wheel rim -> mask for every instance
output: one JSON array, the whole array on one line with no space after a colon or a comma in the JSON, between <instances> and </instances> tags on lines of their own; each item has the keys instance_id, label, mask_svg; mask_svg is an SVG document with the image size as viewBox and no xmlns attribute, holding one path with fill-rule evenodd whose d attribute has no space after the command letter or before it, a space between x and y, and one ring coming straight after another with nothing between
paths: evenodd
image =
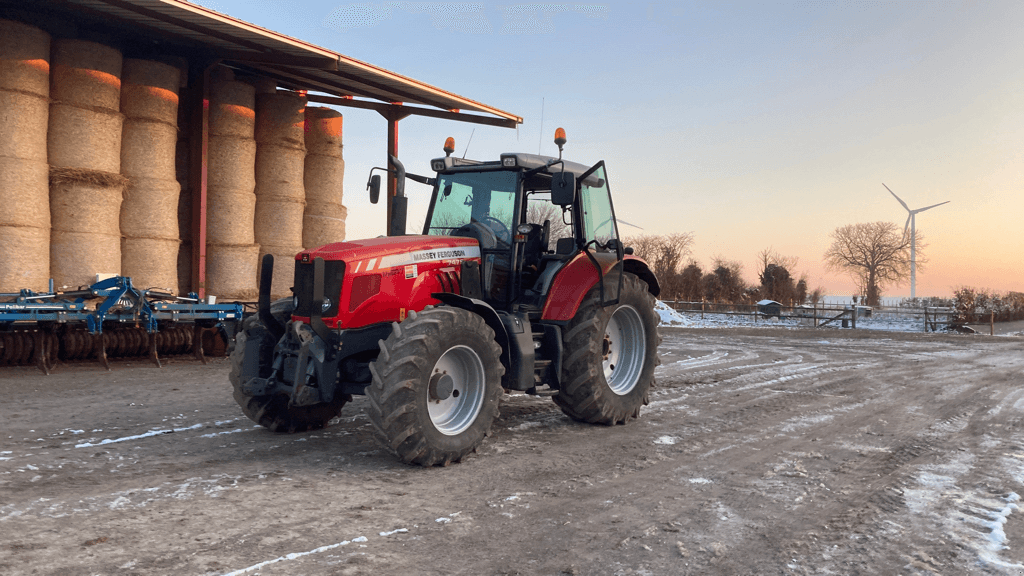
<instances>
[{"instance_id":1,"label":"wheel rim","mask_svg":"<svg viewBox=\"0 0 1024 576\"><path fill-rule=\"evenodd\" d=\"M606 380L612 391L618 395L624 395L632 391L638 382L642 371L646 348L645 328L637 310L630 306L624 305L615 310L606 327L603 345L603 367Z\"/></svg>"},{"instance_id":2,"label":"wheel rim","mask_svg":"<svg viewBox=\"0 0 1024 576\"><path fill-rule=\"evenodd\" d=\"M450 348L439 358L431 372L431 383L440 380L442 390L439 398L433 383L427 390L428 413L435 428L442 433L450 436L462 433L474 423L482 408L486 383L484 367L482 361L475 351L468 347L460 345Z\"/></svg>"}]
</instances>

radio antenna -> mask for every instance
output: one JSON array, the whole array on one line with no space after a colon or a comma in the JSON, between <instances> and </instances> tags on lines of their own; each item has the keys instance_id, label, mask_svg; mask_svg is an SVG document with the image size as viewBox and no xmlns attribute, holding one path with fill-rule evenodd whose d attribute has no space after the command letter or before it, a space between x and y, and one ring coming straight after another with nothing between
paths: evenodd
<instances>
[{"instance_id":1,"label":"radio antenna","mask_svg":"<svg viewBox=\"0 0 1024 576\"><path fill-rule=\"evenodd\" d=\"M466 155L468 152L469 146L471 142L474 132L475 134L475 129L474 127L469 138L467 142L467 145L463 155L462 159L465 159Z\"/></svg>"}]
</instances>

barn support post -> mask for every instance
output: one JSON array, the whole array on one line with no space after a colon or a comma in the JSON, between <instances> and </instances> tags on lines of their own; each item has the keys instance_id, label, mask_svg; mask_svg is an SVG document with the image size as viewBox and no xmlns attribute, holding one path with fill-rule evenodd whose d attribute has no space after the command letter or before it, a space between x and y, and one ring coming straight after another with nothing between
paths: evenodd
<instances>
[{"instance_id":1,"label":"barn support post","mask_svg":"<svg viewBox=\"0 0 1024 576\"><path fill-rule=\"evenodd\" d=\"M191 263L192 289L201 299L206 297L206 272L207 206L209 123L209 100L210 70L216 63L203 62L198 66L189 66L189 74L187 108L189 123L189 164L188 173L189 189L192 196L192 254Z\"/></svg>"},{"instance_id":2,"label":"barn support post","mask_svg":"<svg viewBox=\"0 0 1024 576\"><path fill-rule=\"evenodd\" d=\"M391 225L393 200L397 190L397 179L392 175L390 163L387 159L392 156L398 159L398 152L399 122L411 114L401 110L401 103L394 103L386 110L377 110L387 120L387 146L385 164L388 170L387 183L387 217L385 230L390 230Z\"/></svg>"}]
</instances>

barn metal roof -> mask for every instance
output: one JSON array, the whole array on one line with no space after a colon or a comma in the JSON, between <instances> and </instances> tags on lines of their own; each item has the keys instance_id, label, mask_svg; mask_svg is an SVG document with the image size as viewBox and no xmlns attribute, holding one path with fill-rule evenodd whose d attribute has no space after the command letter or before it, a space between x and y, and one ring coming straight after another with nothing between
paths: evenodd
<instances>
[{"instance_id":1,"label":"barn metal roof","mask_svg":"<svg viewBox=\"0 0 1024 576\"><path fill-rule=\"evenodd\" d=\"M352 100L350 105L381 110L380 104L414 104L434 108L424 110L429 116L511 127L523 122L521 117L388 70L264 28L183 0L44 0L34 3L36 7L46 6L53 12L74 11L76 15L119 30L122 34L173 45L191 51L200 51L240 69L274 79L284 88L322 92L344 100ZM402 109L414 114L418 109L406 106Z\"/></svg>"}]
</instances>

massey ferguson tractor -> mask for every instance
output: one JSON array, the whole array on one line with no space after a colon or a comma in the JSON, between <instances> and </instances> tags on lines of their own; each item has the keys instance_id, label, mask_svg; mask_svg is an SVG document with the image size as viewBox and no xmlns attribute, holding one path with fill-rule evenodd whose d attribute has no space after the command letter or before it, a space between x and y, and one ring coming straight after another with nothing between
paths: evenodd
<instances>
[{"instance_id":1,"label":"massey ferguson tractor","mask_svg":"<svg viewBox=\"0 0 1024 576\"><path fill-rule=\"evenodd\" d=\"M460 461L488 436L505 391L551 395L563 412L577 421L613 425L638 416L653 384L659 338L654 304L660 285L648 266L620 242L604 162L589 167L561 159L566 134L556 130L559 158L525 154L502 154L496 162L453 158L454 140L445 142L446 157L432 160L433 178L409 174L394 156L387 174L397 179L389 236L330 244L296 254L293 297L270 302L273 256L264 256L260 280L259 313L246 320L232 353L230 378L235 398L250 419L274 431L293 432L323 428L355 394L367 394L366 412L379 442L405 462L429 466ZM434 188L422 235L406 235L405 177ZM551 238L551 220L530 222L531 213L562 218L559 237ZM371 170L370 197L376 203L381 179Z\"/></svg>"}]
</instances>

